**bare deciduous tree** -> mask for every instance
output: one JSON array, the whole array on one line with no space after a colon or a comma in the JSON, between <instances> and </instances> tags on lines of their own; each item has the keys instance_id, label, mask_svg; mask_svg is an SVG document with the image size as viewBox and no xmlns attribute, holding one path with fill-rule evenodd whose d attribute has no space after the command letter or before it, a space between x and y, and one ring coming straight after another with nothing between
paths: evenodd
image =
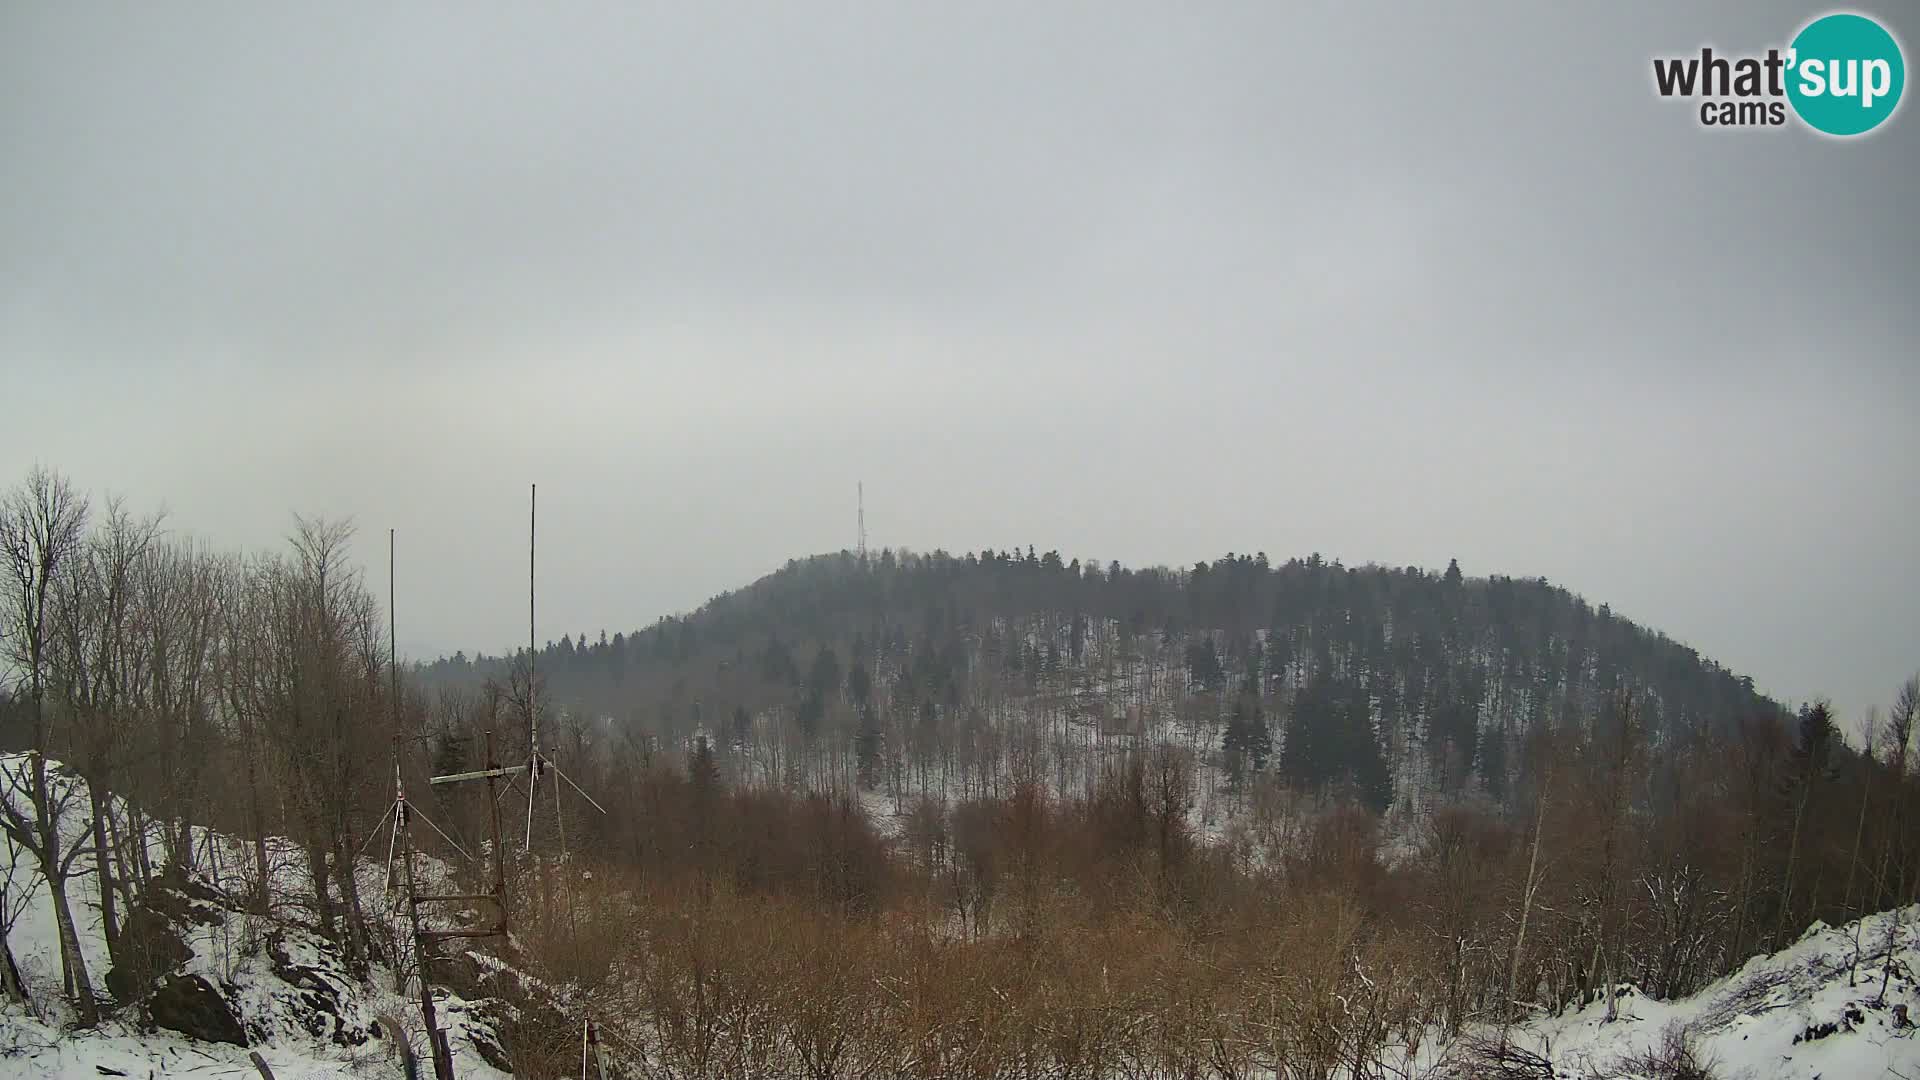
<instances>
[{"instance_id":1,"label":"bare deciduous tree","mask_svg":"<svg viewBox=\"0 0 1920 1080\"><path fill-rule=\"evenodd\" d=\"M57 584L82 549L88 512L87 500L61 475L38 467L0 502L0 616L4 616L8 657L26 694L30 734L27 756L4 769L0 781L0 826L36 859L47 884L56 919L65 989L82 1023L91 1026L99 1021L98 1007L75 926L66 887L76 862L91 846L91 824L66 830L72 811L82 808L76 785L51 775L48 756L54 745L46 701L53 631L51 609Z\"/></svg>"},{"instance_id":2,"label":"bare deciduous tree","mask_svg":"<svg viewBox=\"0 0 1920 1080\"><path fill-rule=\"evenodd\" d=\"M120 962L120 901L132 906L131 894L116 864L116 847L108 837L115 830L113 794L122 790L122 758L132 735L133 716L146 699L153 670L136 627L144 613L136 611L136 570L157 540L160 518L135 518L119 499L109 499L98 523L84 539L57 580L53 600L48 682L60 701L66 736L60 751L87 781L97 888L108 955L116 965Z\"/></svg>"},{"instance_id":3,"label":"bare deciduous tree","mask_svg":"<svg viewBox=\"0 0 1920 1080\"><path fill-rule=\"evenodd\" d=\"M1896 784L1904 785L1909 774L1909 758L1916 722L1920 720L1920 674L1916 674L1902 685L1889 716L1886 741L1888 746L1891 772ZM1887 919L1882 983L1875 1002L1884 1002L1892 971L1896 965L1895 950L1901 921L1897 908ZM1881 862L1883 879L1887 876L1893 843L1901 830L1900 812L1903 793L1896 791ZM1911 896L1905 874L1901 873L1894 893L1903 900Z\"/></svg>"}]
</instances>

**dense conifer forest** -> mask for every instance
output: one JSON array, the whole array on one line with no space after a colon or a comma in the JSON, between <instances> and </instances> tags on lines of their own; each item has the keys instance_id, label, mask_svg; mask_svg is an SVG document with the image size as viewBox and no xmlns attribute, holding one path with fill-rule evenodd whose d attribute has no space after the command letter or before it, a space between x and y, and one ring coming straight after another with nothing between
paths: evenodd
<instances>
[{"instance_id":1,"label":"dense conifer forest","mask_svg":"<svg viewBox=\"0 0 1920 1080\"><path fill-rule=\"evenodd\" d=\"M696 734L744 754L761 738L793 741L800 753L848 757L869 782L882 768L992 789L1022 734L1069 755L1075 731L1089 747L1143 746L1148 731L1177 730L1198 757L1227 771L1236 787L1270 772L1303 791L1348 784L1375 810L1477 792L1506 803L1524 766L1517 748L1530 732L1585 732L1617 692L1635 697L1650 749L1673 758L1747 721L1783 721L1788 711L1700 653L1543 580L1382 567L1347 567L1316 555L1272 565L1266 555L1233 555L1178 571L1085 563L1027 552L834 554L794 562L757 583L633 633L567 636L542 648L534 663L554 701L656 747L684 749ZM426 685L469 689L507 678L516 659L455 656L420 668Z\"/></svg>"}]
</instances>

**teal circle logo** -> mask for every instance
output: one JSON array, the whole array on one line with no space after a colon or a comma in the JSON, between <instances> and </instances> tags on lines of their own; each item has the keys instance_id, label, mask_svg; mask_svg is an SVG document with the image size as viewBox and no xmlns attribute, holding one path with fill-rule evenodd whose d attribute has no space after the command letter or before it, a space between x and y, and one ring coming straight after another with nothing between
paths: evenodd
<instances>
[{"instance_id":1,"label":"teal circle logo","mask_svg":"<svg viewBox=\"0 0 1920 1080\"><path fill-rule=\"evenodd\" d=\"M1890 32L1873 19L1854 13L1834 13L1818 18L1803 28L1790 43L1787 95L1795 111L1806 124L1825 134L1844 137L1864 134L1882 124L1897 108L1904 86L1904 62L1900 47Z\"/></svg>"}]
</instances>

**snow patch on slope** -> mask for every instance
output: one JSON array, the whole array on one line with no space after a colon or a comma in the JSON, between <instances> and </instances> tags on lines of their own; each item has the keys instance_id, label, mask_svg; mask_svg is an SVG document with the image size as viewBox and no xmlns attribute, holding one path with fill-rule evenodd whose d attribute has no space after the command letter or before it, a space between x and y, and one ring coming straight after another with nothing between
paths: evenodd
<instances>
[{"instance_id":1,"label":"snow patch on slope","mask_svg":"<svg viewBox=\"0 0 1920 1080\"><path fill-rule=\"evenodd\" d=\"M74 1031L62 994L62 969L52 902L33 856L0 841L0 881L8 882L8 907L19 914L7 936L36 1011L0 1001L0 1079L198 1076L257 1077L248 1052L258 1050L280 1080L400 1073L397 1038L406 1038L430 1074L415 991L399 991L393 965L375 962L364 983L345 972L338 949L298 916L300 890L306 881L303 857L294 844L277 839L269 844L276 895L289 903L271 915L255 914L204 876L153 889L148 906L164 902L187 956L165 967L161 976L204 979L233 1010L249 1047L206 1041L149 1025L133 1009L114 1009L97 1030ZM481 1047L497 1058L498 1036L475 1014L474 1004L444 993L436 999L460 1076L487 1079L510 1075L490 1065ZM89 974L104 1007L109 960L94 877L78 874L68 882L68 896ZM49 782L70 795L60 829L69 844L86 829L84 780L49 761ZM358 876L373 919L394 919L399 911L383 887L384 869L363 863ZM226 866L239 866L249 855L241 841L196 829L196 842ZM0 798L12 794L15 806L27 811L22 786L0 777ZM448 868L423 856L420 865L430 881L446 878ZM18 775L25 755L0 756L0 771ZM157 866L161 853L157 834L147 839Z\"/></svg>"},{"instance_id":2,"label":"snow patch on slope","mask_svg":"<svg viewBox=\"0 0 1920 1080\"><path fill-rule=\"evenodd\" d=\"M1795 944L1773 955L1757 957L1693 997L1667 1002L1654 1001L1623 985L1617 995L1617 1018L1609 1022L1603 1000L1562 1016L1534 1019L1513 1034L1515 1044L1550 1058L1563 1080L1629 1079L1646 1075L1624 1069L1626 1062L1660 1046L1670 1028L1684 1033L1718 1080L1800 1078L1825 1080L1920 1077L1920 1036L1912 1025L1920 1016L1920 995L1913 980L1920 965L1920 905L1875 915L1840 928L1816 923ZM1889 932L1895 933L1885 999L1880 996ZM1909 1019L1903 1026L1897 1017L1902 1005Z\"/></svg>"}]
</instances>

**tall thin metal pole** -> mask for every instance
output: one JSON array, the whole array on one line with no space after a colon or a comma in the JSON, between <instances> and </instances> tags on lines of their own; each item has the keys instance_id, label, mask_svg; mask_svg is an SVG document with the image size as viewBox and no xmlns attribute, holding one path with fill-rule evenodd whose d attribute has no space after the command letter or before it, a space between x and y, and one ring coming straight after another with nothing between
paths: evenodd
<instances>
[{"instance_id":1,"label":"tall thin metal pole","mask_svg":"<svg viewBox=\"0 0 1920 1080\"><path fill-rule=\"evenodd\" d=\"M405 798L400 761L399 701L397 687L397 624L395 570L395 530L389 529L390 694L390 707L393 715L394 765L396 790L395 823L403 861L409 920L413 936L422 1012L437 1080L454 1080L451 1057L438 1026L429 966L430 956L420 917L419 899L410 834L410 809Z\"/></svg>"},{"instance_id":2,"label":"tall thin metal pole","mask_svg":"<svg viewBox=\"0 0 1920 1080\"><path fill-rule=\"evenodd\" d=\"M528 693L530 733L530 745L533 757L538 760L537 710L535 700L535 644L536 640L535 621L535 565L537 506L537 484L531 484L530 489L529 547L529 622Z\"/></svg>"},{"instance_id":3,"label":"tall thin metal pole","mask_svg":"<svg viewBox=\"0 0 1920 1080\"><path fill-rule=\"evenodd\" d=\"M399 729L399 702L397 690L397 612L395 606L395 529L389 529L389 603L390 625L390 704L393 715L394 730L397 736Z\"/></svg>"},{"instance_id":4,"label":"tall thin metal pole","mask_svg":"<svg viewBox=\"0 0 1920 1080\"><path fill-rule=\"evenodd\" d=\"M500 817L495 774L500 769L496 758L492 729L485 731L486 771L486 796L489 808L494 867L493 890L500 915L499 932L505 935L508 921L504 871L504 851L500 826Z\"/></svg>"},{"instance_id":5,"label":"tall thin metal pole","mask_svg":"<svg viewBox=\"0 0 1920 1080\"><path fill-rule=\"evenodd\" d=\"M538 743L538 722L535 684L536 662L536 554L537 522L537 484L530 484L529 541L529 636L527 697L529 731L528 800L526 830L522 851L530 852L538 781L542 772Z\"/></svg>"},{"instance_id":6,"label":"tall thin metal pole","mask_svg":"<svg viewBox=\"0 0 1920 1080\"><path fill-rule=\"evenodd\" d=\"M414 935L416 964L418 969L422 1014L428 1036L437 1080L454 1080L448 1048L438 1027L432 987L428 967L430 959L427 940L422 931L413 855L410 840L410 830L403 824L401 828L402 854L405 866L405 882L408 894L409 916Z\"/></svg>"}]
</instances>

